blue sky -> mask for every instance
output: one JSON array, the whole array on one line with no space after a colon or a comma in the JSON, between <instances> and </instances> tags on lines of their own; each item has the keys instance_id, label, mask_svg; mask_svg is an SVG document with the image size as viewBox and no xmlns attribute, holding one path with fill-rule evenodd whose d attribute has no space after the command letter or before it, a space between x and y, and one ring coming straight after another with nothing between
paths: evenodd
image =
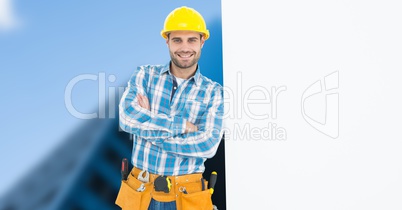
<instances>
[{"instance_id":1,"label":"blue sky","mask_svg":"<svg viewBox=\"0 0 402 210\"><path fill-rule=\"evenodd\" d=\"M117 79L111 82L106 79L106 88L124 86L135 67L142 64L165 64L169 58L166 46L159 33L163 26L163 22L167 14L176 7L184 5L197 9L204 17L207 23L215 23L220 21L220 1L209 2L192 0L148 1L122 1L118 3L110 1L72 1L58 2L46 0L40 2L0 0L0 39L1 105L1 118L0 151L1 175L0 196L28 171L39 162L69 134L85 123L85 120L78 119L70 114L65 105L65 90L68 83L75 77L85 74L95 75L104 74L107 78L111 75ZM75 109L83 113L92 113L98 110L98 82L87 80L77 84L72 91L72 101ZM204 52L214 49L208 43L221 43L219 35L214 37L214 30L211 29L211 37L204 47ZM200 66L204 74L222 83L221 71L217 77L215 72L208 72L209 65ZM1 20L8 20L9 25L5 28L6 23ZM11 17L6 19L4 11Z\"/></svg>"}]
</instances>

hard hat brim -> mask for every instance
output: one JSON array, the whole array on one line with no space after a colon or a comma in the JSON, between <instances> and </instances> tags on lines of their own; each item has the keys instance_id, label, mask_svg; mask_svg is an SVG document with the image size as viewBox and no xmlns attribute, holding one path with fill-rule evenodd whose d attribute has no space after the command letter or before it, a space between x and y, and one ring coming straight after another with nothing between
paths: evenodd
<instances>
[{"instance_id":1,"label":"hard hat brim","mask_svg":"<svg viewBox=\"0 0 402 210\"><path fill-rule=\"evenodd\" d=\"M201 31L185 30L171 30L167 31L163 30L161 32L161 36L165 39L167 39L167 34L168 34L173 31L190 31L199 33L203 35L205 41L206 40L208 39L210 35L209 34L209 30Z\"/></svg>"}]
</instances>

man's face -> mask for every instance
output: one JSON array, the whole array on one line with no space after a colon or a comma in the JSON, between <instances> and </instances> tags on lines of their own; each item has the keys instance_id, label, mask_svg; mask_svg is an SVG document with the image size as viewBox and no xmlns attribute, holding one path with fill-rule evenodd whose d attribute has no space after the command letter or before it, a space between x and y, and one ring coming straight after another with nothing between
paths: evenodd
<instances>
[{"instance_id":1,"label":"man's face","mask_svg":"<svg viewBox=\"0 0 402 210\"><path fill-rule=\"evenodd\" d=\"M166 42L168 44L170 56L172 61L174 65L182 69L186 69L192 67L197 64L201 54L201 49L204 43L204 40L199 33L190 31L174 31L170 33Z\"/></svg>"}]
</instances>

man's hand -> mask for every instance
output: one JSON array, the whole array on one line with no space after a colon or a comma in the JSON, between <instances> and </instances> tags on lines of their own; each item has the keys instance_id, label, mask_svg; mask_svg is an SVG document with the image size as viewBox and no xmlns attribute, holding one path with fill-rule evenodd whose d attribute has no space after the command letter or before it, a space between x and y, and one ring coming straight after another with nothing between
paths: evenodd
<instances>
[{"instance_id":1,"label":"man's hand","mask_svg":"<svg viewBox=\"0 0 402 210\"><path fill-rule=\"evenodd\" d=\"M138 102L141 107L146 109L149 110L150 110L150 106L148 98L146 96L139 94L138 93L137 98Z\"/></svg>"},{"instance_id":2,"label":"man's hand","mask_svg":"<svg viewBox=\"0 0 402 210\"><path fill-rule=\"evenodd\" d=\"M186 124L185 133L196 132L198 131L198 127L191 123L187 121Z\"/></svg>"}]
</instances>

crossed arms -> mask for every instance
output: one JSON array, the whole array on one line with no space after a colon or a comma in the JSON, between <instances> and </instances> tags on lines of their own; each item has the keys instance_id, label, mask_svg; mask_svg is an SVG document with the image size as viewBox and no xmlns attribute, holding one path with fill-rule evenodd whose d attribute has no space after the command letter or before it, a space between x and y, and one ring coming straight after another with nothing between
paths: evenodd
<instances>
[{"instance_id":1,"label":"crossed arms","mask_svg":"<svg viewBox=\"0 0 402 210\"><path fill-rule=\"evenodd\" d=\"M119 106L120 127L125 131L146 140L168 152L177 155L195 157L210 158L214 156L219 145L222 134L223 98L222 88L218 86L212 90L210 99L208 103L205 111L196 125L190 122L182 116L173 115L173 116L153 112L147 96L146 90L148 86L149 77L153 76L141 66L133 75L130 80L128 87L124 93Z\"/></svg>"}]
</instances>

